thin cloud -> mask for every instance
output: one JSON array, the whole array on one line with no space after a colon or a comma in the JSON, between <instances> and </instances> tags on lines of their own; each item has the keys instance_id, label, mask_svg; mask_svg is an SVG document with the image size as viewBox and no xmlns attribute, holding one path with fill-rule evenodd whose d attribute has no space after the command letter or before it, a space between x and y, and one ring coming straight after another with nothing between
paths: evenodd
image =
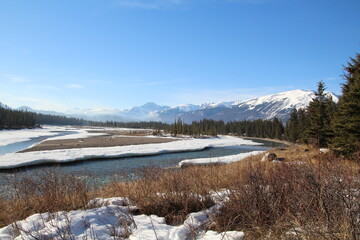
<instances>
[{"instance_id":1,"label":"thin cloud","mask_svg":"<svg viewBox=\"0 0 360 240\"><path fill-rule=\"evenodd\" d=\"M78 84L67 84L69 85L65 85L69 88L74 89L82 88L85 86Z\"/></svg>"},{"instance_id":2,"label":"thin cloud","mask_svg":"<svg viewBox=\"0 0 360 240\"><path fill-rule=\"evenodd\" d=\"M61 89L59 87L47 85L29 85L25 87L30 90L32 90L41 89L55 91L60 91Z\"/></svg>"},{"instance_id":3,"label":"thin cloud","mask_svg":"<svg viewBox=\"0 0 360 240\"><path fill-rule=\"evenodd\" d=\"M24 77L16 75L10 74L0 74L0 77L3 78L12 83L21 83L30 82L30 80Z\"/></svg>"}]
</instances>

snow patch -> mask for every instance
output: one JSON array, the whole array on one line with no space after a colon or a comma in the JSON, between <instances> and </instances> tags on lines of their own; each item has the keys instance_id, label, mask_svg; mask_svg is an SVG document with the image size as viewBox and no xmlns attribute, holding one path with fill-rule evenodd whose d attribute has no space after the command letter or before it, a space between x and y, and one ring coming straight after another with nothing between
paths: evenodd
<instances>
[{"instance_id":1,"label":"snow patch","mask_svg":"<svg viewBox=\"0 0 360 240\"><path fill-rule=\"evenodd\" d=\"M265 151L253 151L251 152L243 153L232 155L219 157L205 158L191 159L183 160L179 163L179 167L183 167L191 165L197 165L216 164L222 164L234 162L239 161L247 157L260 154L264 152Z\"/></svg>"},{"instance_id":2,"label":"snow patch","mask_svg":"<svg viewBox=\"0 0 360 240\"><path fill-rule=\"evenodd\" d=\"M212 231L206 231L206 226L211 220L209 216L217 211L215 206L207 210L194 213L190 213L184 223L178 226L171 226L166 224L164 218L154 215L132 215L131 210L137 207L129 204L129 200L125 198L115 197L116 198L100 199L91 200L97 202L98 206L94 208L85 210L78 210L67 212L45 213L32 215L24 220L18 221L5 227L0 229L0 239L12 240L53 239L101 239L106 240L127 238L131 240L156 240L160 239L165 240L173 240L194 239L212 240L229 239L241 239L245 236L243 232L231 231L219 233Z\"/></svg>"}]
</instances>

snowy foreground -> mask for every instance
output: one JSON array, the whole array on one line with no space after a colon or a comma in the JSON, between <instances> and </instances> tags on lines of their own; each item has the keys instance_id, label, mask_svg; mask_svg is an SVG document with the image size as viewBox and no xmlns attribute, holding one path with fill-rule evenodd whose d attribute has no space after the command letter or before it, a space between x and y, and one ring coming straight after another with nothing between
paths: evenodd
<instances>
[{"instance_id":1,"label":"snowy foreground","mask_svg":"<svg viewBox=\"0 0 360 240\"><path fill-rule=\"evenodd\" d=\"M216 205L207 210L189 214L184 223L178 226L171 226L166 224L164 218L153 215L134 215L130 212L138 208L129 203L128 199L124 198L94 199L88 204L93 208L86 210L78 210L65 212L34 214L26 219L12 224L0 229L0 239L6 240L59 239L100 239L105 240L109 239L152 240L178 240L191 239L214 240L236 240L243 239L245 233L236 231L231 231L219 233L212 231L205 231L211 222L212 216L216 215L223 202L227 200L228 191L224 191L212 194Z\"/></svg>"},{"instance_id":2,"label":"snowy foreground","mask_svg":"<svg viewBox=\"0 0 360 240\"><path fill-rule=\"evenodd\" d=\"M84 160L95 159L102 159L126 157L139 156L147 156L165 153L181 152L201 150L211 147L221 147L247 145L263 145L252 141L230 136L221 136L223 137L200 139L194 139L192 138L165 143L152 144L136 145L110 147L94 148L84 148L66 149L58 150L40 151L21 153L11 153L0 155L0 169L9 169L19 167L49 163L61 163ZM209 162L214 161L210 157ZM239 161L239 156L235 157ZM201 163L204 163L202 159Z\"/></svg>"}]
</instances>

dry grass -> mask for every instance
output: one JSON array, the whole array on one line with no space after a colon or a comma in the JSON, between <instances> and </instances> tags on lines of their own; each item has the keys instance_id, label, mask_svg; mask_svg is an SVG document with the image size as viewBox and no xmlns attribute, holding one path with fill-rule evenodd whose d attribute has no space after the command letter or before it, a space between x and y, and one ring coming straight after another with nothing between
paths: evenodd
<instances>
[{"instance_id":1,"label":"dry grass","mask_svg":"<svg viewBox=\"0 0 360 240\"><path fill-rule=\"evenodd\" d=\"M17 191L10 202L0 201L0 209L6 209L10 206L9 211L0 213L0 224L3 225L15 220L21 219L35 212L66 210L84 207L90 197L112 197L116 196L129 197L139 209L139 213L154 214L165 217L168 224L178 224L184 220L187 214L209 208L214 205L208 193L212 191L219 191L225 188L230 190L229 201L220 209L220 213L213 219L212 229L219 231L238 230L246 232L247 239L360 239L360 165L352 161L336 158L333 154L319 154L318 150L301 146L294 145L285 149L277 149L273 150L278 157L285 158L285 162L260 162L261 156L252 156L242 161L226 165L212 166L196 166L183 169L167 169L149 168L139 170L136 180L130 176L124 176L128 181L118 182L113 182L95 192L89 192L85 184L75 178L56 177L45 175L36 181L29 179L15 183Z\"/></svg>"},{"instance_id":2,"label":"dry grass","mask_svg":"<svg viewBox=\"0 0 360 240\"><path fill-rule=\"evenodd\" d=\"M213 206L214 204L209 195L211 188L206 180L209 173L201 168L195 168L191 171L168 170L152 168L140 170L136 175L141 177L138 180L119 183L115 182L102 189L100 195L107 197L115 194L128 197L133 201L142 213L147 214L154 214L165 217L167 223L176 225L184 221L187 215L192 212L196 212Z\"/></svg>"},{"instance_id":3,"label":"dry grass","mask_svg":"<svg viewBox=\"0 0 360 240\"><path fill-rule=\"evenodd\" d=\"M24 176L20 178L16 176L7 180L12 191L6 199L0 199L0 222L0 226L5 226L17 220L23 219L34 213L50 212L54 212L62 210L66 211L85 207L92 195L89 186L83 181L72 175L61 173L58 168L55 170L43 170L38 172L32 176Z\"/></svg>"}]
</instances>

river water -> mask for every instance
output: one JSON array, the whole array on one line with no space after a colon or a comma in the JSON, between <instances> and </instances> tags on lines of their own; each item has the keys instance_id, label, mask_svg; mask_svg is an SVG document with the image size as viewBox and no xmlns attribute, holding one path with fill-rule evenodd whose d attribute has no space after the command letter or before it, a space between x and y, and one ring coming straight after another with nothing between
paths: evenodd
<instances>
[{"instance_id":1,"label":"river water","mask_svg":"<svg viewBox=\"0 0 360 240\"><path fill-rule=\"evenodd\" d=\"M105 184L115 178L121 178L122 172L131 173L142 167L160 167L164 168L177 166L180 161L187 159L218 157L225 156L254 151L264 151L269 149L269 148L282 146L284 144L270 141L255 139L251 139L252 141L262 143L263 145L256 146L250 145L245 145L233 147L221 147L211 148L199 151L176 153L170 153L153 156L133 157L113 159L91 160L67 163L67 164L56 165L36 166L13 170L0 171L0 192L6 192L7 185L9 184L7 179L14 177L14 176L19 177L26 175L32 175L42 170L47 170L52 169L62 173L71 174L86 179L91 179L99 185Z\"/></svg>"}]
</instances>

